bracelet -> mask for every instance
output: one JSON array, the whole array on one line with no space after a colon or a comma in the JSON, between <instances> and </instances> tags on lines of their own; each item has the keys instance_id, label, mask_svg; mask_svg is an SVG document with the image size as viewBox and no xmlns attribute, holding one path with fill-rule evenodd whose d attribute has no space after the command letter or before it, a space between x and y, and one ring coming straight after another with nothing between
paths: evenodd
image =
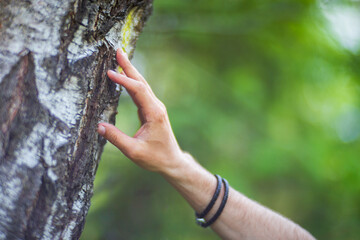
<instances>
[{"instance_id":1,"label":"bracelet","mask_svg":"<svg viewBox=\"0 0 360 240\"><path fill-rule=\"evenodd\" d=\"M203 218L205 217L212 208L216 201L220 193L222 184L221 183L221 177L219 175L215 175L215 176L217 179L217 186L214 194L210 202L203 212L199 214L197 213L195 213L195 215L198 219Z\"/></svg>"},{"instance_id":2,"label":"bracelet","mask_svg":"<svg viewBox=\"0 0 360 240\"><path fill-rule=\"evenodd\" d=\"M224 208L228 198L229 190L229 185L226 179L222 178L222 182L224 183L225 189L224 195L221 203L218 210L217 211L211 219L207 222L206 222L204 218L197 218L196 221L198 225L205 228L209 226L214 223L221 214Z\"/></svg>"}]
</instances>

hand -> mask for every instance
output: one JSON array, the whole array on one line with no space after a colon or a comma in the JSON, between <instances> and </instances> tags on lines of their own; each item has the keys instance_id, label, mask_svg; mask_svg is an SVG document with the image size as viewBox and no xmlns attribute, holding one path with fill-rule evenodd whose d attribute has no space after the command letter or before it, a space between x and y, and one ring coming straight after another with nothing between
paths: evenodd
<instances>
[{"instance_id":1,"label":"hand","mask_svg":"<svg viewBox=\"0 0 360 240\"><path fill-rule=\"evenodd\" d=\"M147 170L163 173L172 169L176 169L184 158L184 154L180 148L173 133L169 120L165 106L155 95L146 81L131 63L126 54L119 48L116 55L117 62L124 71L120 74L110 70L107 73L109 78L114 82L122 85L127 91L138 108L138 113L141 124L140 128L133 137L127 135L109 123L100 123L98 126L98 133L108 140L113 144L135 163Z\"/></svg>"}]
</instances>

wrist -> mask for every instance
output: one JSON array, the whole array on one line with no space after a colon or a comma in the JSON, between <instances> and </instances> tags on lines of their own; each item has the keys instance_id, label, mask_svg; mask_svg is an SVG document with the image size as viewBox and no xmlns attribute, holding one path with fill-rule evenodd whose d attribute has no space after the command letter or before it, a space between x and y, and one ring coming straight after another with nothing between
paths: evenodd
<instances>
[{"instance_id":1,"label":"wrist","mask_svg":"<svg viewBox=\"0 0 360 240\"><path fill-rule=\"evenodd\" d=\"M200 165L190 154L183 152L180 160L176 167L167 169L166 171L160 173L189 203L193 207L195 211L199 212L203 210L204 206L206 206L210 200L211 197L217 184L217 181L213 174L212 174Z\"/></svg>"},{"instance_id":2,"label":"wrist","mask_svg":"<svg viewBox=\"0 0 360 240\"><path fill-rule=\"evenodd\" d=\"M177 156L172 159L172 164L169 166L160 170L159 173L167 180L171 183L172 182L181 182L185 180L190 177L192 171L202 167L199 164L190 154L181 150L180 150L179 154L175 155Z\"/></svg>"}]
</instances>

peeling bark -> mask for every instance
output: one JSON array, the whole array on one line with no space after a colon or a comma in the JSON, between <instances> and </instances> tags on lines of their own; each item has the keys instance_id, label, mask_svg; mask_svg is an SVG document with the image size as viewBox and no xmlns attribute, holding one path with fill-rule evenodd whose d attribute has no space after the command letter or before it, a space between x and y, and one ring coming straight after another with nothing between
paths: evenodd
<instances>
[{"instance_id":1,"label":"peeling bark","mask_svg":"<svg viewBox=\"0 0 360 240\"><path fill-rule=\"evenodd\" d=\"M83 229L85 219L93 192L93 182L105 141L95 132L99 121L114 122L120 91L106 76L106 70L115 68L115 50L122 46L128 54L132 55L138 35L151 12L152 0L41 0L1 0L0 5L0 239L78 239Z\"/></svg>"}]
</instances>

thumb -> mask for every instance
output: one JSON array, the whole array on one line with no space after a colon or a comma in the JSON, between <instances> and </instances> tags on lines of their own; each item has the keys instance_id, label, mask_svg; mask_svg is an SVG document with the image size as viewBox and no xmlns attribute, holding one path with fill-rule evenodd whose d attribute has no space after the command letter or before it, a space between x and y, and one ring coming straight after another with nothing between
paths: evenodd
<instances>
[{"instance_id":1,"label":"thumb","mask_svg":"<svg viewBox=\"0 0 360 240\"><path fill-rule=\"evenodd\" d=\"M99 134L109 141L114 145L126 155L130 152L132 147L136 144L136 139L129 136L124 133L117 128L113 125L108 123L100 123L97 130Z\"/></svg>"}]
</instances>

